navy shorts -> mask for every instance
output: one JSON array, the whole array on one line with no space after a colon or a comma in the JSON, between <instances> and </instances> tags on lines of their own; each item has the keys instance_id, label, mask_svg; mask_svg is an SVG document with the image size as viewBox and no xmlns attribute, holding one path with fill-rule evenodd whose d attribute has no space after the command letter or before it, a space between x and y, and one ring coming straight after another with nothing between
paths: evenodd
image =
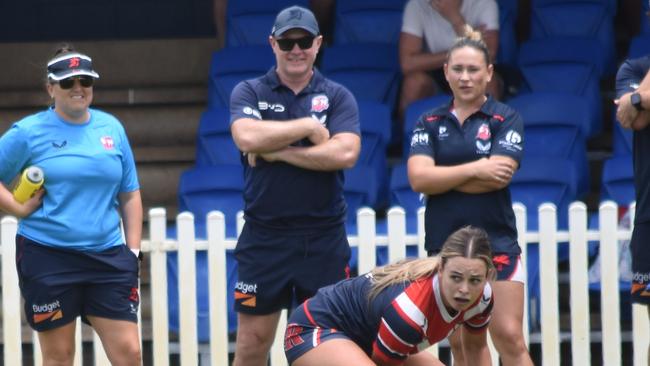
<instances>
[{"instance_id":1,"label":"navy shorts","mask_svg":"<svg viewBox=\"0 0 650 366\"><path fill-rule=\"evenodd\" d=\"M636 303L650 305L650 223L635 224L630 245L632 264L632 270L633 274L631 290L631 300Z\"/></svg>"},{"instance_id":2,"label":"navy shorts","mask_svg":"<svg viewBox=\"0 0 650 366\"><path fill-rule=\"evenodd\" d=\"M342 339L353 340L343 332L333 328L325 328L318 325L313 317L309 312L307 305L310 300L308 300L296 308L292 313L285 333L284 346L285 354L290 365L298 359L302 355L326 341L333 339Z\"/></svg>"},{"instance_id":3,"label":"navy shorts","mask_svg":"<svg viewBox=\"0 0 650 366\"><path fill-rule=\"evenodd\" d=\"M525 283L526 279L525 272L523 269L520 255L505 253L500 254L498 253L493 256L492 261L497 273L496 280L499 281L512 281Z\"/></svg>"},{"instance_id":4,"label":"navy shorts","mask_svg":"<svg viewBox=\"0 0 650 366\"><path fill-rule=\"evenodd\" d=\"M137 313L139 305L138 282L138 273L139 267L138 258L124 245L119 245L101 252L85 252L45 246L17 234L16 241L16 263L21 293L25 301L24 306L26 317L31 327L37 331L51 330L74 321L78 315L87 323L86 315L111 319L137 322Z\"/></svg>"},{"instance_id":5,"label":"navy shorts","mask_svg":"<svg viewBox=\"0 0 650 366\"><path fill-rule=\"evenodd\" d=\"M346 232L343 225L318 233L307 235L288 235L280 231L267 229L246 222L239 237L235 252L235 256L238 263L238 280L234 288L235 310L243 313L261 315L271 314L284 308L290 308L295 304L299 304L316 293L319 288L349 277L349 266L350 250Z\"/></svg>"}]
</instances>

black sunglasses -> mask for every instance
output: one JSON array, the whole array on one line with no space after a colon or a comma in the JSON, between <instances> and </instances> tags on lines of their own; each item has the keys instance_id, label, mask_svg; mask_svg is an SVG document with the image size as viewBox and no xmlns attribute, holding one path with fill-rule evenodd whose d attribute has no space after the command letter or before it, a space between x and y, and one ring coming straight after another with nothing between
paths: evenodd
<instances>
[{"instance_id":1,"label":"black sunglasses","mask_svg":"<svg viewBox=\"0 0 650 366\"><path fill-rule=\"evenodd\" d=\"M74 85L75 79L79 81L81 86L85 88L88 88L93 86L94 82L94 78L90 76L84 76L86 75L82 76L69 77L58 81L59 86L63 89L71 89Z\"/></svg>"},{"instance_id":2,"label":"black sunglasses","mask_svg":"<svg viewBox=\"0 0 650 366\"><path fill-rule=\"evenodd\" d=\"M294 39L288 38L276 39L279 47L282 51L291 51L297 43L298 47L303 50L311 48L313 44L315 37L311 36L306 36L299 38Z\"/></svg>"}]
</instances>

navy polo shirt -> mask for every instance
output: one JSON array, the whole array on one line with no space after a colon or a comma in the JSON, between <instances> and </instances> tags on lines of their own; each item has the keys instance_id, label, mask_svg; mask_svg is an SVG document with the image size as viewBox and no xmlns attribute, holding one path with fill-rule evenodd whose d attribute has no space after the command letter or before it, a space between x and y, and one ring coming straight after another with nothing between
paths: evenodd
<instances>
[{"instance_id":1,"label":"navy polo shirt","mask_svg":"<svg viewBox=\"0 0 650 366\"><path fill-rule=\"evenodd\" d=\"M426 155L433 158L437 166L449 166L458 165L494 155L509 156L519 163L523 153L523 121L519 114L508 106L488 98L479 111L468 117L462 126L451 111L451 104L426 112L417 121L411 142L410 155ZM452 232L466 225L471 225L483 228L488 233L493 253L519 254L515 221L509 189L505 188L501 190L478 194L469 194L453 190L440 194L427 196L425 219L425 249L438 253L444 242Z\"/></svg>"},{"instance_id":2,"label":"navy polo shirt","mask_svg":"<svg viewBox=\"0 0 650 366\"><path fill-rule=\"evenodd\" d=\"M291 233L311 232L315 229L327 229L343 223L346 215L346 205L343 194L344 175L342 171L318 171L305 169L282 162L270 163L258 158L256 168L249 167L246 157L242 157L245 177L244 197L245 205L245 219L249 222L272 229L284 230L291 229ZM338 133L347 132L360 134L358 108L355 98L346 88L323 77L321 73L315 69L310 83L297 95L290 89L281 83L274 68L261 77L241 82L233 90L230 103L231 123L241 118L259 119L261 124L266 120L284 121L311 116L326 126L332 136ZM312 146L307 138L292 144L292 146Z\"/></svg>"},{"instance_id":3,"label":"navy polo shirt","mask_svg":"<svg viewBox=\"0 0 650 366\"><path fill-rule=\"evenodd\" d=\"M650 155L650 128L647 127L641 130L633 132L633 155L634 177L636 196L636 203L635 224L650 222L650 164L647 160ZM626 60L619 69L616 76L616 90L617 98L626 93L631 92L637 88L647 73L650 68L650 56L647 56L639 58Z\"/></svg>"}]
</instances>

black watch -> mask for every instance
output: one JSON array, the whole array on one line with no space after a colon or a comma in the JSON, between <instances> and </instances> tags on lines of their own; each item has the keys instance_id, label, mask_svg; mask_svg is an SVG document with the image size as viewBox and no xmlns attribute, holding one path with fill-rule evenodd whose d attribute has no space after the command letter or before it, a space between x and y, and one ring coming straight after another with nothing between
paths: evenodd
<instances>
[{"instance_id":1,"label":"black watch","mask_svg":"<svg viewBox=\"0 0 650 366\"><path fill-rule=\"evenodd\" d=\"M631 103L638 111L643 111L644 109L642 105L642 100L641 95L637 92L633 92L630 97Z\"/></svg>"}]
</instances>

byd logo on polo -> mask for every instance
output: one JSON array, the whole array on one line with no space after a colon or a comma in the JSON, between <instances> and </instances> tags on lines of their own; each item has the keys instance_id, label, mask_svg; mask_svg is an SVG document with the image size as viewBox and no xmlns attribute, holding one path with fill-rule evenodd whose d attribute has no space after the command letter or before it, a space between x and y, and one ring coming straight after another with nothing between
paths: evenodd
<instances>
[{"instance_id":1,"label":"byd logo on polo","mask_svg":"<svg viewBox=\"0 0 650 366\"><path fill-rule=\"evenodd\" d=\"M265 101L259 101L258 104L258 109L263 111L266 110L271 110L275 112L283 112L285 111L285 107L281 104L277 103L278 104L270 103L269 103Z\"/></svg>"}]
</instances>

